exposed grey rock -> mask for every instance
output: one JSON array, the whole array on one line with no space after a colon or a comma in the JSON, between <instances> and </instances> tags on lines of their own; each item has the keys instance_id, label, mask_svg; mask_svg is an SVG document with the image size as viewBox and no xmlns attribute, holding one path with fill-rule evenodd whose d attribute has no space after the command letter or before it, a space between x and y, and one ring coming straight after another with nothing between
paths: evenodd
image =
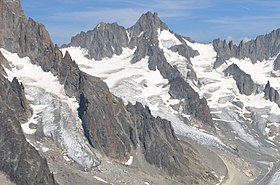
<instances>
[{"instance_id":1,"label":"exposed grey rock","mask_svg":"<svg viewBox=\"0 0 280 185\"><path fill-rule=\"evenodd\" d=\"M22 57L27 55L33 59L40 63L44 61L44 56L53 49L52 43L50 39L49 33L48 33L43 25L37 23L30 18L28 21L22 13L16 13L14 12L22 12L20 5L17 11L13 11L13 9L18 6L9 6L9 4L19 4L19 1L7 1L11 3L7 3L6 4L6 0L0 0L1 7L1 11L0 22L1 27L0 36L0 47L4 48L8 51L18 53Z\"/></svg>"},{"instance_id":2,"label":"exposed grey rock","mask_svg":"<svg viewBox=\"0 0 280 185\"><path fill-rule=\"evenodd\" d=\"M216 69L219 67L229 59L235 56L236 56L236 54L237 46L233 44L233 43L231 40L228 44L225 40L223 41L219 39L214 39L213 41L213 45L214 49L217 53L216 60L214 64L213 68Z\"/></svg>"},{"instance_id":3,"label":"exposed grey rock","mask_svg":"<svg viewBox=\"0 0 280 185\"><path fill-rule=\"evenodd\" d=\"M275 71L280 70L280 55L278 55L275 60L273 66L273 68Z\"/></svg>"},{"instance_id":4,"label":"exposed grey rock","mask_svg":"<svg viewBox=\"0 0 280 185\"><path fill-rule=\"evenodd\" d=\"M214 48L217 53L217 57L218 56L224 59L228 59L235 55L236 49L237 48L236 45L235 46L231 40L228 44L225 40L223 41L219 39L215 39L214 41L213 39L213 44Z\"/></svg>"},{"instance_id":5,"label":"exposed grey rock","mask_svg":"<svg viewBox=\"0 0 280 185\"><path fill-rule=\"evenodd\" d=\"M186 68L188 72L187 73L187 77L185 78L193 80L198 81L198 80L197 76L193 68L191 63L187 63L186 66Z\"/></svg>"},{"instance_id":6,"label":"exposed grey rock","mask_svg":"<svg viewBox=\"0 0 280 185\"><path fill-rule=\"evenodd\" d=\"M269 100L275 102L280 108L280 101L279 92L277 90L270 86L270 82L268 81L265 87L264 91L265 95L264 96L266 100Z\"/></svg>"},{"instance_id":7,"label":"exposed grey rock","mask_svg":"<svg viewBox=\"0 0 280 185\"><path fill-rule=\"evenodd\" d=\"M241 101L233 101L232 104L233 104L242 109L243 109L244 105L245 104Z\"/></svg>"},{"instance_id":8,"label":"exposed grey rock","mask_svg":"<svg viewBox=\"0 0 280 185\"><path fill-rule=\"evenodd\" d=\"M180 72L178 71L176 67L170 65L167 61L162 50L155 46L150 46L148 52L149 59L148 62L148 66L150 70L154 70L158 69L163 77L164 78L169 80L170 81L175 78L179 76L180 76Z\"/></svg>"},{"instance_id":9,"label":"exposed grey rock","mask_svg":"<svg viewBox=\"0 0 280 185\"><path fill-rule=\"evenodd\" d=\"M5 71L3 66L5 66L6 68L7 61L1 52L0 53L0 75L5 76L7 76L6 71Z\"/></svg>"},{"instance_id":10,"label":"exposed grey rock","mask_svg":"<svg viewBox=\"0 0 280 185\"><path fill-rule=\"evenodd\" d=\"M251 80L251 75L247 74L243 71L235 64L231 64L228 68L224 70L224 74L227 76L233 76L233 77L236 82L237 88L238 86L239 91L241 94L250 95L255 91L254 83L252 79Z\"/></svg>"},{"instance_id":11,"label":"exposed grey rock","mask_svg":"<svg viewBox=\"0 0 280 185\"><path fill-rule=\"evenodd\" d=\"M177 142L177 138L172 127L170 122L164 119L158 118L160 117L154 118L152 115L148 107L144 107L138 102L134 105L129 103L127 107L131 114L132 119L135 120L135 123L137 131L136 133L138 136L139 141L136 141L140 143L142 148L143 148L143 152L147 161L152 164L156 165L157 167L165 169L169 174L174 175L184 175L187 165L186 160L184 157L182 146Z\"/></svg>"},{"instance_id":12,"label":"exposed grey rock","mask_svg":"<svg viewBox=\"0 0 280 185\"><path fill-rule=\"evenodd\" d=\"M174 52L179 52L177 53L187 58L188 59L189 59L195 56L199 55L198 51L192 49L192 48L185 44L180 44L182 45L177 45L173 46L170 48L169 49Z\"/></svg>"},{"instance_id":13,"label":"exposed grey rock","mask_svg":"<svg viewBox=\"0 0 280 185\"><path fill-rule=\"evenodd\" d=\"M67 46L74 46L78 47L79 46L83 48L87 48L89 53L89 57L94 59L96 60L100 60L103 58L107 57L111 58L114 54L120 55L122 52L122 48L127 46L129 40L128 35L125 28L121 26L120 26L116 23L108 24L102 23L100 23L91 31L86 32L88 33L82 32L71 38L71 43Z\"/></svg>"},{"instance_id":14,"label":"exposed grey rock","mask_svg":"<svg viewBox=\"0 0 280 185\"><path fill-rule=\"evenodd\" d=\"M156 13L147 12L147 13L142 15L136 23L135 25L128 29L128 31L130 34L131 39L130 44L130 48L137 47L132 60L132 63L135 63L139 61L146 56L153 57L154 53L158 54L160 49L159 50L158 43L159 45L158 36L158 30L169 30L169 29L166 24L162 22ZM181 55L185 57L189 60L190 60L190 58L195 56L199 54L198 51L193 50L191 47L189 47L180 35L174 33L175 36L180 40L182 44L181 45L177 45L170 48L168 48L174 52L178 52ZM165 63L166 59L164 59L163 63ZM163 55L162 57L158 57L161 58L165 58ZM152 60L155 61L154 57ZM166 76L163 77L166 78ZM163 64L166 65L168 64ZM166 72L161 72L164 73Z\"/></svg>"},{"instance_id":15,"label":"exposed grey rock","mask_svg":"<svg viewBox=\"0 0 280 185\"><path fill-rule=\"evenodd\" d=\"M227 62L226 61L223 57L217 56L216 59L215 63L214 61L213 69L217 69L219 67L223 64Z\"/></svg>"},{"instance_id":16,"label":"exposed grey rock","mask_svg":"<svg viewBox=\"0 0 280 185\"><path fill-rule=\"evenodd\" d=\"M238 59L250 58L253 63L260 61L266 60L277 55L279 53L280 49L280 29L277 29L268 34L259 36L254 40L249 41L247 42L241 41L239 45L237 46L235 45L231 42L227 44L226 41L222 41L219 39L214 39L213 44L214 48L218 55L220 57L224 60L226 60L233 57L240 58Z\"/></svg>"},{"instance_id":17,"label":"exposed grey rock","mask_svg":"<svg viewBox=\"0 0 280 185\"><path fill-rule=\"evenodd\" d=\"M143 39L147 39L149 43L153 44L158 45L158 29L163 30L169 30L167 25L160 20L157 13L146 12L148 13L142 15L138 20L135 25L128 29L129 34L131 39L130 42L129 47L132 48L133 48L138 45L138 42Z\"/></svg>"},{"instance_id":18,"label":"exposed grey rock","mask_svg":"<svg viewBox=\"0 0 280 185\"><path fill-rule=\"evenodd\" d=\"M207 104L207 102L205 98L200 99L198 94L193 90L187 82L180 77L176 78L170 82L170 86L169 93L173 99L184 99L183 104L183 112L186 114L191 114L204 123L209 124L207 125L213 126L213 124L212 117L210 113L210 109Z\"/></svg>"},{"instance_id":19,"label":"exposed grey rock","mask_svg":"<svg viewBox=\"0 0 280 185\"><path fill-rule=\"evenodd\" d=\"M51 174L47 164L47 161L39 155L38 151L27 142L21 128L20 123L24 120L26 121L28 117L27 116L29 111L27 107L26 101L23 89L16 79L11 83L0 74L0 84L2 88L0 90L0 128L0 170L4 172L9 176L11 180L17 184L22 185L53 185L57 184L54 179L53 174Z\"/></svg>"}]
</instances>

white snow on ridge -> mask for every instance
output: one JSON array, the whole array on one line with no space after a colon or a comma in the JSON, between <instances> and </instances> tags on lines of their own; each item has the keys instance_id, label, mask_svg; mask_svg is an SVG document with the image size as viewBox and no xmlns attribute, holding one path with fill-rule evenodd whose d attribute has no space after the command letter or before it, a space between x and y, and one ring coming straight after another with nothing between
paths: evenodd
<instances>
[{"instance_id":1,"label":"white snow on ridge","mask_svg":"<svg viewBox=\"0 0 280 185\"><path fill-rule=\"evenodd\" d=\"M186 58L180 55L176 52L174 52L168 49L169 48L173 46L182 44L175 36L174 34L167 30L162 30L161 32L159 28L158 31L159 48L161 48L164 52L165 58L166 58L168 63L172 66L176 66L179 71L182 75L182 76L186 78L187 72L186 66L187 60Z\"/></svg>"},{"instance_id":2,"label":"white snow on ridge","mask_svg":"<svg viewBox=\"0 0 280 185\"><path fill-rule=\"evenodd\" d=\"M85 168L90 168L95 165L95 161L93 158L93 154L88 147L81 126L81 120L79 119L77 110L79 105L75 98L70 98L66 96L63 85L59 84L58 78L52 75L54 74L45 72L39 66L33 65L28 57L21 58L16 54L11 53L1 48L0 50L4 57L8 60L9 64L12 68L11 70L4 68L10 81L15 77L21 82L22 82L25 88L25 92L33 110L33 114L27 123L21 125L25 134L34 134L37 128L31 129L30 124L32 123L41 128L42 128L44 135L52 138L61 145L61 147L69 157ZM41 149L46 152L47 151L47 147Z\"/></svg>"},{"instance_id":3,"label":"white snow on ridge","mask_svg":"<svg viewBox=\"0 0 280 185\"><path fill-rule=\"evenodd\" d=\"M169 48L173 46L182 44L175 36L175 35L168 30L162 30L162 32L159 28L158 30L158 34L159 40L158 38L160 46L167 48Z\"/></svg>"}]
</instances>

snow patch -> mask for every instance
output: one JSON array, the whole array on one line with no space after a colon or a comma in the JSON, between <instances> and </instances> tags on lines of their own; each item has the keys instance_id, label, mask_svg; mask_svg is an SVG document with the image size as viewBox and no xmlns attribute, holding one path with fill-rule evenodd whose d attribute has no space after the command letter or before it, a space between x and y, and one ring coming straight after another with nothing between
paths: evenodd
<instances>
[{"instance_id":1,"label":"snow patch","mask_svg":"<svg viewBox=\"0 0 280 185\"><path fill-rule=\"evenodd\" d=\"M101 178L96 176L93 176L95 179L101 182L108 183L108 182Z\"/></svg>"},{"instance_id":2,"label":"snow patch","mask_svg":"<svg viewBox=\"0 0 280 185\"><path fill-rule=\"evenodd\" d=\"M42 151L45 152L49 151L50 149L46 147L42 147Z\"/></svg>"},{"instance_id":3,"label":"snow patch","mask_svg":"<svg viewBox=\"0 0 280 185\"><path fill-rule=\"evenodd\" d=\"M186 78L187 74L188 71L186 67L187 59L176 52L174 52L168 49L169 48L173 46L182 44L175 36L174 34L167 30L164 30L160 31L160 29L158 29L158 33L159 47L164 51L164 55L167 60L168 63L172 66L176 66L179 71L182 75L182 76Z\"/></svg>"},{"instance_id":4,"label":"snow patch","mask_svg":"<svg viewBox=\"0 0 280 185\"><path fill-rule=\"evenodd\" d=\"M133 160L133 156L130 156L129 160L124 164L127 165L128 165L128 166L132 164Z\"/></svg>"},{"instance_id":5,"label":"snow patch","mask_svg":"<svg viewBox=\"0 0 280 185\"><path fill-rule=\"evenodd\" d=\"M176 37L175 35L168 30L162 30L162 32L159 28L158 31L158 35L160 44L162 47L169 48L173 46L182 44Z\"/></svg>"}]
</instances>

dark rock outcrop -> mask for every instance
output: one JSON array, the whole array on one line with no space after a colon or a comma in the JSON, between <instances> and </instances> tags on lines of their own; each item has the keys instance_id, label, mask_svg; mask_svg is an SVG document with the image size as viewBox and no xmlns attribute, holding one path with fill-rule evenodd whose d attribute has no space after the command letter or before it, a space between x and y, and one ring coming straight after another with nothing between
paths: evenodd
<instances>
[{"instance_id":1,"label":"dark rock outcrop","mask_svg":"<svg viewBox=\"0 0 280 185\"><path fill-rule=\"evenodd\" d=\"M128 35L125 28L121 26L120 26L116 23L108 24L102 23L100 23L91 31L86 32L88 33L82 32L71 38L71 44L68 45L70 46L74 46L78 47L79 46L83 48L87 48L89 52L89 58L93 58L96 60L100 60L103 58L107 57L111 58L114 54L120 55L122 52L122 48L127 46L129 41ZM63 47L67 47L65 44Z\"/></svg>"},{"instance_id":2,"label":"dark rock outcrop","mask_svg":"<svg viewBox=\"0 0 280 185\"><path fill-rule=\"evenodd\" d=\"M226 61L223 57L217 56L213 66L213 69L215 69L219 68L222 64L226 63Z\"/></svg>"},{"instance_id":3,"label":"dark rock outcrop","mask_svg":"<svg viewBox=\"0 0 280 185\"><path fill-rule=\"evenodd\" d=\"M7 60L6 59L0 51L0 75L5 76L7 75L5 69L4 71L4 67L7 67Z\"/></svg>"},{"instance_id":4,"label":"dark rock outcrop","mask_svg":"<svg viewBox=\"0 0 280 185\"><path fill-rule=\"evenodd\" d=\"M0 5L1 10L0 23L1 27L0 32L0 47L5 49L11 52L18 53L21 57L29 55L28 56L35 61L42 62L44 61L44 56L53 49L49 34L43 25L37 23L33 20L31 18L27 20L23 14L18 0L14 1L0 0L1 7ZM19 9L14 10L15 6Z\"/></svg>"},{"instance_id":5,"label":"dark rock outcrop","mask_svg":"<svg viewBox=\"0 0 280 185\"><path fill-rule=\"evenodd\" d=\"M169 48L171 51L176 52L181 55L188 59L189 59L195 56L199 55L198 51L194 50L186 44L182 44L180 45L176 45Z\"/></svg>"},{"instance_id":6,"label":"dark rock outcrop","mask_svg":"<svg viewBox=\"0 0 280 185\"><path fill-rule=\"evenodd\" d=\"M280 99L279 92L277 90L270 86L270 82L268 81L265 87L264 92L265 93L264 96L266 100L271 100L269 101L275 102L280 108Z\"/></svg>"},{"instance_id":7,"label":"dark rock outcrop","mask_svg":"<svg viewBox=\"0 0 280 185\"><path fill-rule=\"evenodd\" d=\"M164 78L169 80L170 81L175 78L179 76L180 76L180 74L178 70L173 66L170 65L167 61L162 50L161 50L157 47L153 46L149 46L149 51L147 55L149 56L148 65L148 66L150 70L154 70L158 69L161 74L163 77Z\"/></svg>"},{"instance_id":8,"label":"dark rock outcrop","mask_svg":"<svg viewBox=\"0 0 280 185\"><path fill-rule=\"evenodd\" d=\"M250 95L255 91L255 86L253 80L251 79L251 75L247 74L239 68L236 64L232 64L226 69L224 71L225 76L233 76L233 77L236 82L237 88L238 86L239 91L241 94Z\"/></svg>"},{"instance_id":9,"label":"dark rock outcrop","mask_svg":"<svg viewBox=\"0 0 280 185\"><path fill-rule=\"evenodd\" d=\"M275 71L280 70L280 55L278 55L275 60L273 66L273 68Z\"/></svg>"},{"instance_id":10,"label":"dark rock outcrop","mask_svg":"<svg viewBox=\"0 0 280 185\"><path fill-rule=\"evenodd\" d=\"M139 102L134 105L128 103L127 108L131 115L131 119L135 121L136 129L137 129L136 133L138 137L137 143L140 143L144 153L145 157L148 162L166 170L169 174L174 175L183 175L186 171L186 167L187 162L184 157L184 153L181 145L177 142L177 138L172 127L170 122L166 120L159 117L156 118L152 116L150 111L148 107L144 107Z\"/></svg>"},{"instance_id":11,"label":"dark rock outcrop","mask_svg":"<svg viewBox=\"0 0 280 185\"><path fill-rule=\"evenodd\" d=\"M27 142L23 133L20 123L27 120L29 112L29 107L27 103L25 98L23 89L21 83L20 85L15 78L11 83L0 74L0 83L1 87L0 92L0 128L0 170L4 172L9 176L11 180L17 184L24 185L53 185L57 184L54 179L53 175L50 171L48 167L46 159L42 158L39 154L37 150Z\"/></svg>"},{"instance_id":12,"label":"dark rock outcrop","mask_svg":"<svg viewBox=\"0 0 280 185\"><path fill-rule=\"evenodd\" d=\"M213 125L212 117L210 113L210 109L205 98L200 99L198 94L194 91L188 83L180 77L174 79L170 82L170 86L169 93L172 98L181 100L182 98L183 100L182 104L183 108L183 112L186 114L191 114L201 121L210 125L210 126L214 126Z\"/></svg>"},{"instance_id":13,"label":"dark rock outcrop","mask_svg":"<svg viewBox=\"0 0 280 185\"><path fill-rule=\"evenodd\" d=\"M168 26L160 20L157 13L146 12L148 13L142 15L138 20L135 25L128 29L129 34L131 39L129 46L131 48L133 48L138 45L138 43L142 40L147 40L148 43L158 45L158 29L163 30L169 30Z\"/></svg>"},{"instance_id":14,"label":"dark rock outcrop","mask_svg":"<svg viewBox=\"0 0 280 185\"><path fill-rule=\"evenodd\" d=\"M228 44L225 40L223 41L219 39L214 39L213 42L213 46L215 50L217 53L216 60L214 64L213 68L216 69L224 63L229 59L236 55L237 46L232 43L234 42L230 41Z\"/></svg>"},{"instance_id":15,"label":"dark rock outcrop","mask_svg":"<svg viewBox=\"0 0 280 185\"><path fill-rule=\"evenodd\" d=\"M228 59L230 58L234 55L235 55L237 47L236 48L236 44L235 46L231 40L228 44L225 40L223 41L219 39L214 39L213 42L213 46L216 52L217 52L217 56L218 56L224 59Z\"/></svg>"},{"instance_id":16,"label":"dark rock outcrop","mask_svg":"<svg viewBox=\"0 0 280 185\"><path fill-rule=\"evenodd\" d=\"M239 45L237 46L230 42L227 44L226 40L222 41L219 39L214 39L213 44L214 48L217 53L217 57L221 57L224 61L230 58L235 57L239 59L250 58L253 63L260 61L266 60L277 55L280 51L280 29L277 29L268 34L258 36L255 40L251 40L247 42L241 41Z\"/></svg>"}]
</instances>

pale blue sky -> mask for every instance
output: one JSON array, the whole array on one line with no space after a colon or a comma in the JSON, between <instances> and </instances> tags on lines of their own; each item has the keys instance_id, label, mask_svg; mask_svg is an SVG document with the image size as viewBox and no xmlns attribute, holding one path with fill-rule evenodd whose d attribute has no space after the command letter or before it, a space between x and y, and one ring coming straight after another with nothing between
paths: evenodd
<instances>
[{"instance_id":1,"label":"pale blue sky","mask_svg":"<svg viewBox=\"0 0 280 185\"><path fill-rule=\"evenodd\" d=\"M246 37L253 38L260 34L268 33L275 29L280 28L280 0L144 0L140 1L130 0L40 0L21 0L22 5L26 16L31 17L46 26L50 33L54 43L62 44L70 41L71 36L75 35L81 31L86 31L94 28L100 22L116 22L125 27L129 27L133 25L142 14L148 11L157 12L162 20L168 25L171 30L200 42L210 42L215 38L220 38L225 39L230 37L237 41Z\"/></svg>"}]
</instances>

